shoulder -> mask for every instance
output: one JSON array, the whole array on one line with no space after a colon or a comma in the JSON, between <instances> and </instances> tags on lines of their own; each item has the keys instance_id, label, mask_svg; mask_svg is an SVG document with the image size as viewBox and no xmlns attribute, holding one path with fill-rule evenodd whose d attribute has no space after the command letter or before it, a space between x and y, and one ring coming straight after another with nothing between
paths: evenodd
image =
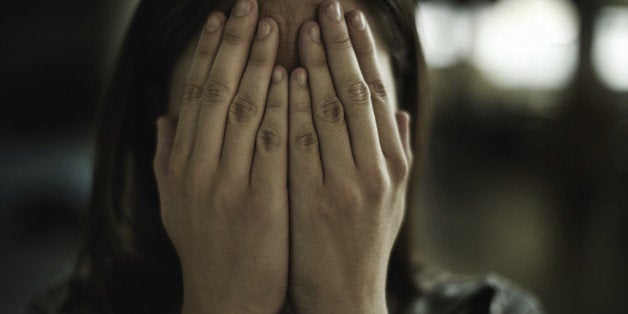
<instances>
[{"instance_id":1,"label":"shoulder","mask_svg":"<svg viewBox=\"0 0 628 314\"><path fill-rule=\"evenodd\" d=\"M424 268L413 278L418 284L421 294L411 302L404 312L420 314L443 313L477 313L500 314L529 314L544 313L537 298L530 292L523 289L512 282L494 273L489 273L478 276L464 276L454 275L431 269Z\"/></svg>"}]
</instances>

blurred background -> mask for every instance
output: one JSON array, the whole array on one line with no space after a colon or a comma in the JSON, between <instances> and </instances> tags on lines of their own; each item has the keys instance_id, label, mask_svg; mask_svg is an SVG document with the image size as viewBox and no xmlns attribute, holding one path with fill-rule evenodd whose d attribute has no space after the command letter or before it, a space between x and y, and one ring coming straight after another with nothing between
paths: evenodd
<instances>
[{"instance_id":1,"label":"blurred background","mask_svg":"<svg viewBox=\"0 0 628 314\"><path fill-rule=\"evenodd\" d=\"M628 123L628 0L545 0L421 1L417 26L421 34L428 63L435 118L421 198L421 211L415 214L418 248L426 262L457 273L474 274L494 270L536 293L550 313L628 313ZM0 12L0 254L0 313L20 313L33 293L68 276L77 255L90 187L94 141L93 123L96 106L115 62L116 52L137 1L35 0L5 4Z\"/></svg>"}]
</instances>

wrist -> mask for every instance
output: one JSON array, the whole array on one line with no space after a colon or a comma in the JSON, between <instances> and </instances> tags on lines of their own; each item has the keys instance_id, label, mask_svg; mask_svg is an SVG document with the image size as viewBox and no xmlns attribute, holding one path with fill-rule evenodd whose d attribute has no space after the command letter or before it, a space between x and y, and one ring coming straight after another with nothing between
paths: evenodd
<instances>
[{"instance_id":1,"label":"wrist","mask_svg":"<svg viewBox=\"0 0 628 314\"><path fill-rule=\"evenodd\" d=\"M188 301L184 300L181 313L186 314L225 313L277 313L280 309L273 309L265 307L262 307L257 304L242 302L218 300Z\"/></svg>"},{"instance_id":2,"label":"wrist","mask_svg":"<svg viewBox=\"0 0 628 314\"><path fill-rule=\"evenodd\" d=\"M371 301L363 302L356 302L344 301L342 302L334 302L305 306L295 306L296 312L305 314L312 313L337 313L348 314L350 313L363 314L367 313L372 314L377 314L388 313L385 301L379 301L375 302Z\"/></svg>"},{"instance_id":3,"label":"wrist","mask_svg":"<svg viewBox=\"0 0 628 314\"><path fill-rule=\"evenodd\" d=\"M188 314L223 313L276 313L281 309L276 305L272 304L262 299L253 299L245 297L240 293L235 293L231 295L214 293L194 293L188 289L184 289L183 304L181 314Z\"/></svg>"},{"instance_id":4,"label":"wrist","mask_svg":"<svg viewBox=\"0 0 628 314\"><path fill-rule=\"evenodd\" d=\"M371 313L376 314L387 313L387 302L385 292L381 292L367 293L355 291L346 291L342 293L328 293L324 295L293 296L293 305L297 313L362 313Z\"/></svg>"}]
</instances>

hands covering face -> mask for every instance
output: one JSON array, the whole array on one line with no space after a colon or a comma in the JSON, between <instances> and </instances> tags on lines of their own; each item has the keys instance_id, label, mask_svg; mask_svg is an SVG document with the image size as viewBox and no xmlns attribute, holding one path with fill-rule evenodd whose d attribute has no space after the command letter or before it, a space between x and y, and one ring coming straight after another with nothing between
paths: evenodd
<instances>
[{"instance_id":1,"label":"hands covering face","mask_svg":"<svg viewBox=\"0 0 628 314\"><path fill-rule=\"evenodd\" d=\"M304 68L296 68L289 77L284 68L275 65L279 39L278 24L270 18L258 19L258 8L255 0L239 0L228 19L220 12L212 13L200 37L176 127L168 117L158 119L158 142L154 165L160 195L162 220L181 260L184 291L183 313L251 311L256 312L278 312L288 296L293 307L301 312L386 312L385 286L388 260L404 214L406 185L412 162L409 131L409 116L402 112L395 114L388 100L376 59L374 39L362 13L355 10L345 15L336 0L321 3L318 23L311 21L302 25L299 36L299 55Z\"/></svg>"}]
</instances>

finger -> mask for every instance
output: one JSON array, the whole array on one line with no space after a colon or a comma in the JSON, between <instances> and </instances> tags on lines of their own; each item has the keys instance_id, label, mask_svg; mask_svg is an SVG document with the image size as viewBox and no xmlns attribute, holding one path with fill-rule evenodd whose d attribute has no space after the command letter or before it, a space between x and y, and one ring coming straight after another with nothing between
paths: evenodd
<instances>
[{"instance_id":1,"label":"finger","mask_svg":"<svg viewBox=\"0 0 628 314\"><path fill-rule=\"evenodd\" d=\"M221 159L221 170L225 175L238 180L250 179L250 172L258 129L263 116L268 91L277 52L278 40L278 27L275 21L269 17L260 20L257 33L244 74L240 83L238 91L231 102L229 109L226 130Z\"/></svg>"},{"instance_id":2,"label":"finger","mask_svg":"<svg viewBox=\"0 0 628 314\"><path fill-rule=\"evenodd\" d=\"M157 143L155 157L153 162L153 166L160 196L165 199L169 192L169 185L168 176L170 159L174 138L174 124L170 118L164 115L157 120Z\"/></svg>"},{"instance_id":3,"label":"finger","mask_svg":"<svg viewBox=\"0 0 628 314\"><path fill-rule=\"evenodd\" d=\"M369 90L360 71L360 67L353 49L346 23L343 16L341 7L338 1L334 0L321 5L320 10L321 30L329 67L336 91L344 106L346 114L346 119L354 156L357 167L366 167L370 170L374 166L383 162L375 118L371 104Z\"/></svg>"},{"instance_id":4,"label":"finger","mask_svg":"<svg viewBox=\"0 0 628 314\"><path fill-rule=\"evenodd\" d=\"M236 92L246 64L252 40L254 36L257 22L257 2L253 0L240 0L233 9L228 20L225 25L218 51L204 86L200 112L198 120L197 135L193 154L196 162L202 165L204 169L217 166L221 155L228 109L231 101Z\"/></svg>"},{"instance_id":5,"label":"finger","mask_svg":"<svg viewBox=\"0 0 628 314\"><path fill-rule=\"evenodd\" d=\"M399 111L395 115L399 133L403 146L404 152L406 156L407 160L412 161L413 157L413 153L412 148L411 141L410 122L411 118L409 113L405 111Z\"/></svg>"},{"instance_id":6,"label":"finger","mask_svg":"<svg viewBox=\"0 0 628 314\"><path fill-rule=\"evenodd\" d=\"M202 95L202 91L211 65L215 57L218 45L220 41L222 28L225 17L221 12L215 12L210 15L206 24L201 33L187 83L181 108L180 109L173 149L174 153L172 157L173 161L177 166L185 164L189 158L194 146L196 135L198 114Z\"/></svg>"},{"instance_id":7,"label":"finger","mask_svg":"<svg viewBox=\"0 0 628 314\"><path fill-rule=\"evenodd\" d=\"M323 183L323 171L320 158L318 136L312 120L310 93L307 82L308 78L307 71L303 68L297 68L292 73L290 84L289 119L289 172L290 188L298 193L300 192L307 191L321 187Z\"/></svg>"},{"instance_id":8,"label":"finger","mask_svg":"<svg viewBox=\"0 0 628 314\"><path fill-rule=\"evenodd\" d=\"M381 71L377 59L374 39L372 33L369 28L363 13L358 11L353 11L348 14L350 34L353 46L363 75L371 93L371 99L375 114L375 118L378 126L378 134L383 154L387 158L398 155L403 148L396 126L394 114L394 109L389 102L386 89L381 76Z\"/></svg>"},{"instance_id":9,"label":"finger","mask_svg":"<svg viewBox=\"0 0 628 314\"><path fill-rule=\"evenodd\" d=\"M320 28L316 22L306 22L301 29L299 37L299 53L302 61L307 69L313 110L314 122L320 141L320 149L323 168L325 172L325 177L332 176L351 176L356 172L351 143L345 121L345 113L342 104L337 96L326 61L325 52L320 40Z\"/></svg>"},{"instance_id":10,"label":"finger","mask_svg":"<svg viewBox=\"0 0 628 314\"><path fill-rule=\"evenodd\" d=\"M289 85L286 71L283 67L277 66L274 70L265 108L263 120L258 130L253 163L251 173L251 185L264 188L277 192L285 191L287 187L287 157L288 117Z\"/></svg>"}]
</instances>

